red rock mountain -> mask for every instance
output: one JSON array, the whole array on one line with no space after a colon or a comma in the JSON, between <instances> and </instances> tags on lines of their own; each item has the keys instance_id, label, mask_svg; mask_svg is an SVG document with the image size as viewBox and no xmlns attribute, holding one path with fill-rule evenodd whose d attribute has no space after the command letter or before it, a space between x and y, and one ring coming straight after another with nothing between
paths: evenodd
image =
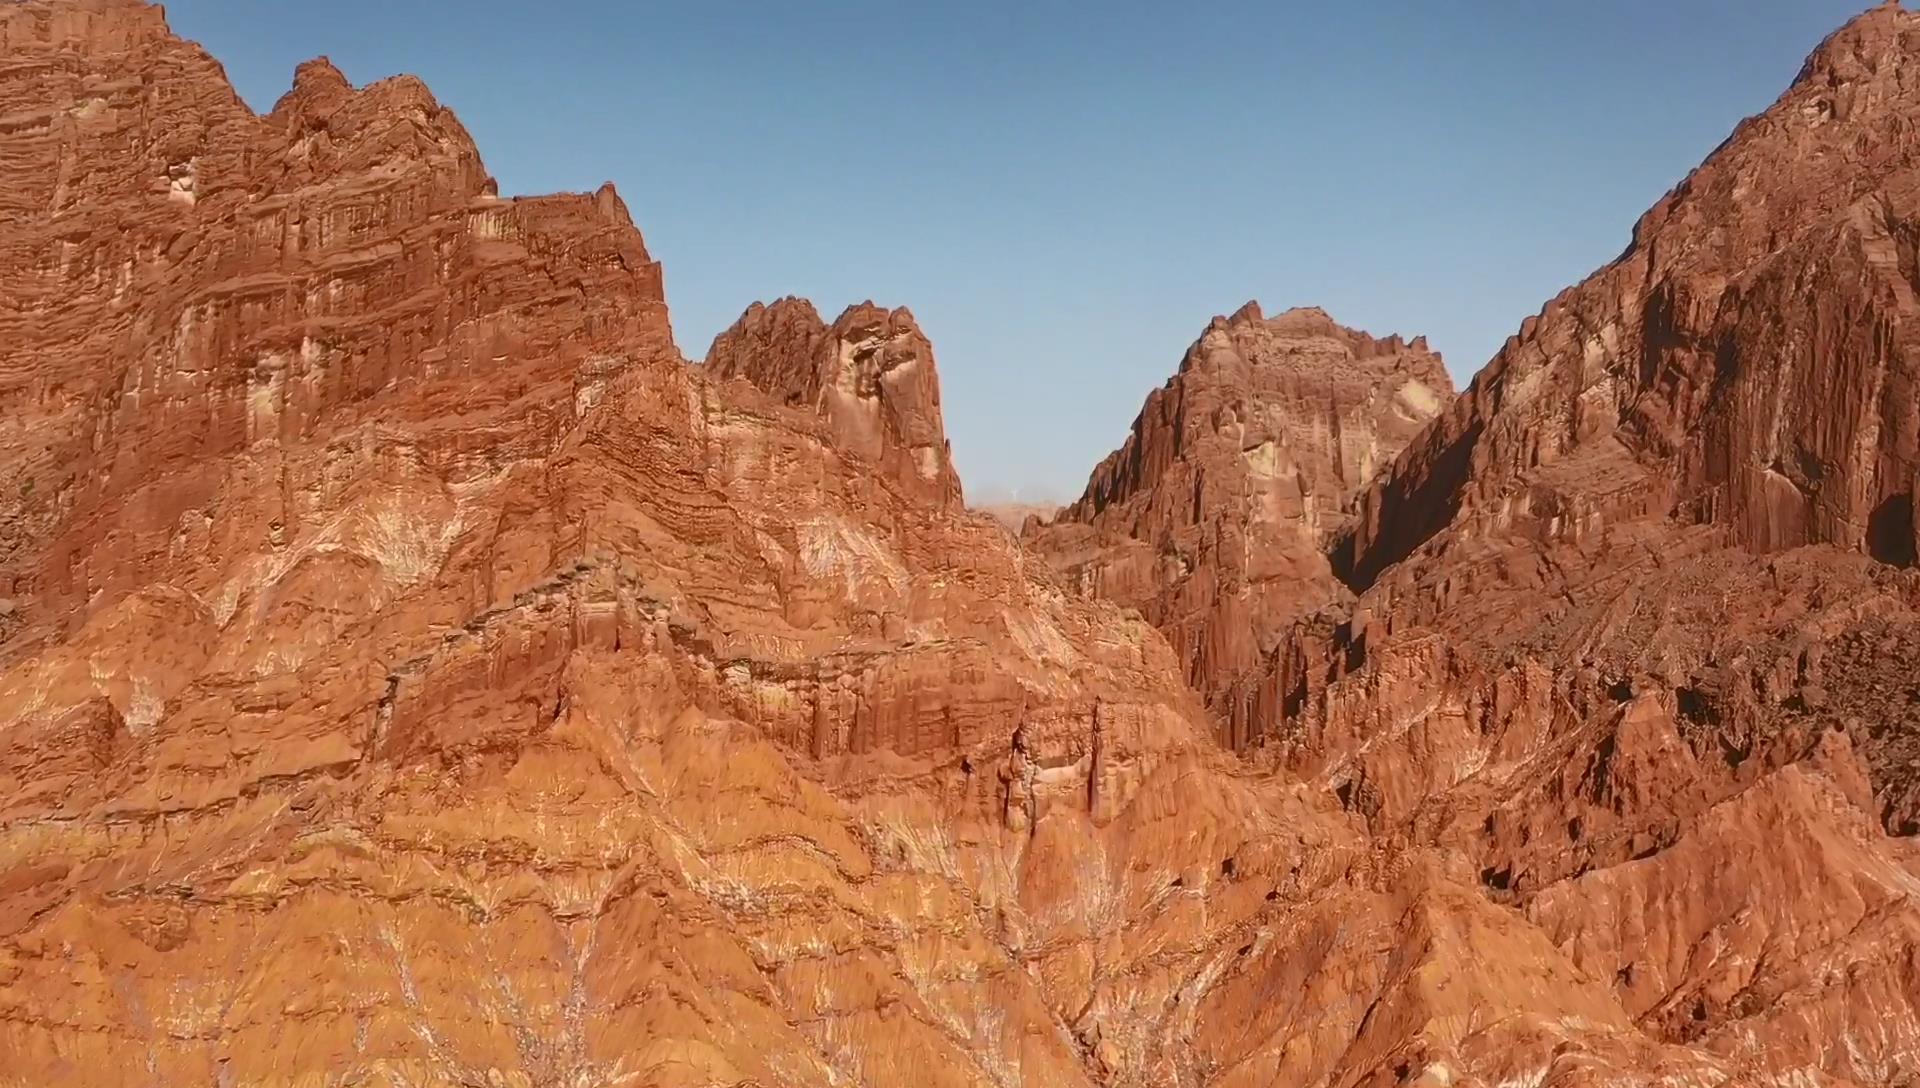
<instances>
[{"instance_id":1,"label":"red rock mountain","mask_svg":"<svg viewBox=\"0 0 1920 1088\"><path fill-rule=\"evenodd\" d=\"M1221 321L1062 523L1020 542L958 501L928 342L903 312L858 306L829 327L799 301L754 309L694 367L673 346L660 271L615 193L502 200L457 120L410 78L355 88L322 61L265 117L241 105L215 62L137 0L32 0L0 6L0 752L0 1085L944 1085L1904 1086L1920 1072L1920 863L1915 847L1920 578L1897 530L1911 485L1910 285L1920 17L1880 8L1824 43L1796 84L1648 217L1626 257L1552 304L1458 400L1420 345L1368 340L1310 312ZM1190 651L1188 623L1239 646L1232 671ZM1196 563L1164 589L1150 568L1166 544ZM1244 633L1215 619L1245 590Z\"/></svg>"},{"instance_id":2,"label":"red rock mountain","mask_svg":"<svg viewBox=\"0 0 1920 1088\"><path fill-rule=\"evenodd\" d=\"M829 327L806 300L786 298L769 305L754 303L737 323L716 337L706 356L707 369L719 378L742 378L784 403L813 407L828 420L836 444L880 465L909 491L939 506L958 506L962 501L960 481L953 467L941 412L939 388L931 344L906 308L887 311L868 302L849 308Z\"/></svg>"},{"instance_id":3,"label":"red rock mountain","mask_svg":"<svg viewBox=\"0 0 1920 1088\"><path fill-rule=\"evenodd\" d=\"M1319 309L1294 309L1269 319L1251 302L1229 318L1216 318L1188 352L1175 376L1149 396L1124 446L1097 466L1082 498L1028 536L1029 545L1049 558L1079 591L1139 609L1174 644L1190 682L1210 699L1229 745L1243 748L1251 739L1249 716L1262 662L1294 620L1346 596L1327 559L1328 544L1347 526L1350 501L1452 399L1452 380L1424 340L1377 339L1337 324Z\"/></svg>"},{"instance_id":4,"label":"red rock mountain","mask_svg":"<svg viewBox=\"0 0 1920 1088\"><path fill-rule=\"evenodd\" d=\"M1269 662L1267 764L1330 787L1373 833L1475 854L1488 895L1522 913L1589 975L1604 979L1643 1033L1725 1061L1739 1083L1903 1084L1920 1071L1920 907L1913 898L1920 813L1920 575L1914 569L1912 506L1919 416L1915 240L1920 228L1920 18L1889 4L1859 17L1820 46L1781 101L1748 122L1641 221L1622 257L1547 305L1361 499L1357 526L1335 547L1335 566L1360 595L1344 613L1303 622Z\"/></svg>"},{"instance_id":5,"label":"red rock mountain","mask_svg":"<svg viewBox=\"0 0 1920 1088\"><path fill-rule=\"evenodd\" d=\"M1527 321L1451 410L1377 487L1343 559L1352 580L1365 585L1449 526L1449 539L1495 534L1576 537L1648 513L1722 528L1726 539L1761 553L1826 542L1908 567L1915 559L1914 493L1920 458L1920 363L1915 360L1914 238L1907 232L1920 202L1920 150L1909 133L1920 75L1908 61L1913 31L1894 4L1862 18L1821 46L1781 102L1743 124L1711 158L1642 218L1624 255Z\"/></svg>"}]
</instances>

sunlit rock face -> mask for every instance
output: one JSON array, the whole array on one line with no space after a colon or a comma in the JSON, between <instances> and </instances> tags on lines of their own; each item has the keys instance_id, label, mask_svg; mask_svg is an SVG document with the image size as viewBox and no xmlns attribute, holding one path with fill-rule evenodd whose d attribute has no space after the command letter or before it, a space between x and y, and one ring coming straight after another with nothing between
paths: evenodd
<instances>
[{"instance_id":1,"label":"sunlit rock face","mask_svg":"<svg viewBox=\"0 0 1920 1088\"><path fill-rule=\"evenodd\" d=\"M788 297L767 305L756 303L712 343L704 363L717 378L742 378L784 403L812 407L828 420L837 445L882 466L905 490L936 506L953 507L962 503L960 480L952 464L941 411L939 381L931 344L907 309L886 310L869 302L848 307L832 325L825 324L808 301Z\"/></svg>"},{"instance_id":2,"label":"sunlit rock face","mask_svg":"<svg viewBox=\"0 0 1920 1088\"><path fill-rule=\"evenodd\" d=\"M1739 1083L1900 1084L1920 1070L1920 919L1912 905L1920 799L1919 576L1914 569L1912 494L1920 447L1913 238L1920 237L1920 17L1883 5L1824 41L1780 101L1751 120L1640 221L1622 257L1552 301L1359 499L1356 523L1332 547L1333 569L1357 594L1349 606L1300 622L1267 661L1261 762L1331 789L1374 836L1455 846L1473 858L1486 894L1540 926L1583 972L1603 980L1644 1035L1731 1063Z\"/></svg>"},{"instance_id":3,"label":"sunlit rock face","mask_svg":"<svg viewBox=\"0 0 1920 1088\"><path fill-rule=\"evenodd\" d=\"M830 325L795 299L751 309L694 367L674 347L660 272L616 193L501 199L459 123L411 78L358 88L317 60L265 117L240 104L216 63L134 0L33 0L0 8L0 637L0 1085L1536 1085L1904 1085L1920 1068L1915 680L1920 587L1886 506L1902 463L1909 75L1920 61L1913 16L1877 10L1822 47L1800 82L1655 212L1629 255L1574 292L1657 312L1622 266L1726 276L1714 314L1657 325L1716 337L1708 388L1685 384L1701 346L1546 314L1458 401L1425 345L1354 334L1313 310L1218 320L1075 507L1020 538L963 505L946 447L931 346L907 312L857 305ZM1771 469L1806 499L1768 499L1764 436L1811 451ZM1832 382L1759 427L1775 380ZM1565 392L1591 366L1606 397ZM1735 163L1747 187L1706 201ZM1191 570L1155 568L1168 541Z\"/></svg>"},{"instance_id":4,"label":"sunlit rock face","mask_svg":"<svg viewBox=\"0 0 1920 1088\"><path fill-rule=\"evenodd\" d=\"M1293 309L1270 318L1250 302L1228 318L1215 318L1185 355L1175 376L1148 397L1125 444L1097 466L1081 499L1025 534L1029 548L1051 561L1076 591L1137 609L1165 633L1181 657L1187 680L1205 696L1219 720L1222 740L1238 749L1256 741L1250 717L1264 659L1293 621L1350 597L1326 560L1329 541L1350 525L1347 509L1353 499L1450 400L1454 389L1441 360L1421 339L1375 338L1340 325L1319 309Z\"/></svg>"}]
</instances>

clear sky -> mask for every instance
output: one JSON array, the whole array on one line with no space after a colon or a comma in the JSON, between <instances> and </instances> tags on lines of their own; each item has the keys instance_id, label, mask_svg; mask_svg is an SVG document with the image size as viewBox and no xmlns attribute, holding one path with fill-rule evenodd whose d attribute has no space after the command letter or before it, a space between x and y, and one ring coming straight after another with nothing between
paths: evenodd
<instances>
[{"instance_id":1,"label":"clear sky","mask_svg":"<svg viewBox=\"0 0 1920 1088\"><path fill-rule=\"evenodd\" d=\"M470 128L505 195L618 185L664 271L678 342L695 359L750 301L799 293L829 317L859 299L911 307L936 345L950 436L970 499L1053 499L1078 495L1094 462L1121 442L1147 391L1164 381L1210 316L1257 298L1269 312L1309 303L1372 333L1427 334L1463 384L1529 313L1625 247L1633 220L1733 129L1784 89L1811 48L1868 0L1393 0L1292 3L839 2L399 1L177 0L166 5L175 31L208 45L255 108L270 108L301 59L325 53L356 83L415 72Z\"/></svg>"}]
</instances>

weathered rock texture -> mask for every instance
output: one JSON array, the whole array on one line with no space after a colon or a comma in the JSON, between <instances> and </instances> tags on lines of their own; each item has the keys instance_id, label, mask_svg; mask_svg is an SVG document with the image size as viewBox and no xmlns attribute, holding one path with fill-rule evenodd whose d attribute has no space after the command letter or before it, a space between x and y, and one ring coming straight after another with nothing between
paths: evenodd
<instances>
[{"instance_id":1,"label":"weathered rock texture","mask_svg":"<svg viewBox=\"0 0 1920 1088\"><path fill-rule=\"evenodd\" d=\"M1136 608L1165 633L1181 657L1188 678L1220 716L1223 738L1236 749L1251 742L1249 716L1262 662L1294 620L1349 596L1327 563L1328 542L1347 526L1350 501L1452 399L1452 384L1441 360L1422 339L1376 338L1338 325L1319 309L1294 309L1268 319L1251 302L1228 318L1216 318L1187 353L1174 377L1149 396L1125 444L1096 468L1082 497L1049 522L1026 533L1027 544L1060 568L1077 591Z\"/></svg>"},{"instance_id":2,"label":"weathered rock texture","mask_svg":"<svg viewBox=\"0 0 1920 1088\"><path fill-rule=\"evenodd\" d=\"M931 345L907 309L886 310L867 302L850 307L829 327L808 301L788 297L768 305L756 303L712 343L704 363L717 378L743 378L783 403L814 408L828 420L836 444L878 465L911 492L942 508L960 505L961 483L952 465L941 412L939 382Z\"/></svg>"},{"instance_id":3,"label":"weathered rock texture","mask_svg":"<svg viewBox=\"0 0 1920 1088\"><path fill-rule=\"evenodd\" d=\"M1725 475L1588 422L1502 468L1500 435L1555 432L1497 367L1376 485L1351 536L1304 451L1340 451L1327 487L1363 483L1361 448L1264 431L1294 467L1299 517L1352 542L1336 597L1288 626L1256 613L1261 720L1246 760L1223 751L1178 652L1137 614L1074 592L987 516L961 510L940 430L930 348L904 315L859 307L829 329L797 302L753 312L696 368L674 350L658 270L615 194L498 200L458 122L406 78L357 89L320 61L265 118L238 103L216 64L134 0L37 0L0 7L0 530L0 1086L677 1085L1907 1085L1920 1067L1915 684L1920 578L1869 531L1895 469L1815 461L1842 492L1755 522ZM1881 209L1903 254L1904 176L1884 169L1847 199L1774 193L1893 161L1920 52L1912 16L1878 11L1825 46L1786 100L1715 159L1761 163L1737 201L1694 207L1661 252L1740 252L1805 286L1777 319L1726 328L1900 371L1904 302L1891 271L1840 275L1855 204ZM1252 500L1175 456L1221 438L1153 437L1155 475L1103 472L1100 505L1157 517L1161 485ZM1734 345L1694 420L1729 441L1773 386L1747 372L1828 374ZM1821 402L1836 448L1900 453L1901 403L1848 378ZM1321 337L1321 318L1243 316L1220 331L1226 344ZM1791 198L1805 211L1766 243L1734 238L1753 209ZM1822 340L1856 306L1892 339ZM1612 270L1569 297L1632 299ZM1596 441L1612 474L1564 475ZM1552 312L1528 332L1543 352L1564 341ZM1262 506L1194 520L1267 527ZM1194 404L1255 404L1223 385ZM1553 353L1534 373L1587 373ZM1264 433L1236 406L1234 441Z\"/></svg>"},{"instance_id":4,"label":"weathered rock texture","mask_svg":"<svg viewBox=\"0 0 1920 1088\"><path fill-rule=\"evenodd\" d=\"M1920 456L1920 355L1916 355L1915 229L1920 220L1920 146L1912 131L1920 79L1909 16L1892 5L1859 19L1821 46L1779 103L1743 124L1713 156L1641 219L1623 256L1528 320L1459 400L1368 496L1362 522L1342 554L1343 570L1361 586L1447 529L1427 550L1460 550L1489 535L1567 538L1597 533L1612 522L1653 514L1725 528L1727 540L1761 552L1827 542L1907 567L1914 563L1914 492Z\"/></svg>"},{"instance_id":5,"label":"weathered rock texture","mask_svg":"<svg viewBox=\"0 0 1920 1088\"><path fill-rule=\"evenodd\" d=\"M1490 898L1518 910L1587 974L1604 980L1644 1035L1723 1061L1744 1083L1899 1085L1920 1076L1920 891L1913 836L1920 826L1920 575L1913 568L1912 506L1920 409L1916 250L1920 215L1920 18L1888 5L1860 17L1821 45L1782 100L1748 122L1642 220L1622 257L1548 304L1360 500L1357 525L1334 548L1336 569L1359 593L1351 606L1304 620L1271 658L1262 705L1263 762L1331 788L1374 836L1473 855Z\"/></svg>"}]
</instances>

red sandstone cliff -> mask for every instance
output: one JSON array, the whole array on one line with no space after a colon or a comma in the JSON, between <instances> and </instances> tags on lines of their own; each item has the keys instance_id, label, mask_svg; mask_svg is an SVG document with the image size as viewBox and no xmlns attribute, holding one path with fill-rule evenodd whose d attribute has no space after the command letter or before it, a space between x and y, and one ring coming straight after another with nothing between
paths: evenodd
<instances>
[{"instance_id":1,"label":"red sandstone cliff","mask_svg":"<svg viewBox=\"0 0 1920 1088\"><path fill-rule=\"evenodd\" d=\"M1081 499L1026 535L1029 546L1047 557L1079 591L1138 609L1171 640L1192 684L1209 698L1229 746L1242 747L1252 740L1248 712L1261 661L1295 619L1346 597L1325 556L1332 536L1348 526L1348 503L1449 402L1453 387L1440 358L1422 340L1380 339L1338 325L1319 309L1294 309L1268 319L1250 302L1229 318L1216 318L1187 353L1174 377L1149 396L1125 444L1096 468Z\"/></svg>"},{"instance_id":2,"label":"red sandstone cliff","mask_svg":"<svg viewBox=\"0 0 1920 1088\"><path fill-rule=\"evenodd\" d=\"M743 378L784 403L814 408L828 420L837 444L875 463L914 494L945 508L962 502L960 482L953 467L940 408L939 382L931 345L907 309L885 310L869 302L850 307L829 327L806 300L787 298L766 306L755 302L734 325L717 336L705 357L706 368L720 379Z\"/></svg>"},{"instance_id":3,"label":"red sandstone cliff","mask_svg":"<svg viewBox=\"0 0 1920 1088\"><path fill-rule=\"evenodd\" d=\"M1368 495L1361 524L1342 560L1361 586L1444 530L1435 550L1487 536L1578 536L1625 518L1653 513L1727 528L1729 539L1761 552L1826 542L1908 566L1914 557L1913 493L1920 438L1914 346L1913 229L1920 206L1914 29L1896 4L1858 18L1820 46L1781 101L1742 124L1722 147L1641 219L1623 256L1528 320L1444 417Z\"/></svg>"},{"instance_id":4,"label":"red sandstone cliff","mask_svg":"<svg viewBox=\"0 0 1920 1088\"><path fill-rule=\"evenodd\" d=\"M1727 271L1757 310L1726 325L1709 388L1665 451L1636 392L1620 422L1508 356L1406 451L1365 500L1338 588L1316 549L1347 530L1339 501L1412 432L1386 388L1441 390L1419 346L1368 341L1309 314L1227 320L1154 403L1138 435L1073 516L1118 551L1084 570L1125 573L1131 540L1271 539L1330 609L1288 624L1307 596L1261 598L1246 760L1223 752L1174 646L1109 601L1073 594L985 516L963 512L945 457L930 347L901 313L857 308L830 329L798 302L752 311L700 369L674 351L658 269L614 194L497 200L460 125L411 79L357 88L316 62L268 117L239 105L215 63L133 0L41 0L0 8L0 451L0 558L11 586L0 643L0 1081L12 1085L522 1084L1341 1085L1903 1085L1920 1069L1920 863L1913 850L1919 579L1871 530L1901 448L1901 258L1875 265L1836 208L1882 208L1900 255L1905 175L1893 169L1920 52L1912 15L1876 11L1826 45L1787 99L1715 157L1758 164L1735 200L1684 205L1645 268L1738 258L1805 288L1773 295ZM1711 450L1761 450L1750 412L1782 396L1765 375L1835 379L1818 412L1777 414L1811 452L1807 506L1741 500ZM1582 326L1552 309L1527 332L1547 376L1588 373ZM1256 413L1267 379L1327 365L1368 388ZM1647 309L1616 265L1568 297ZM1599 389L1663 381L1611 356L1599 325ZM1209 608L1220 580L1185 580ZM1876 332L1835 334L1848 313Z\"/></svg>"},{"instance_id":5,"label":"red sandstone cliff","mask_svg":"<svg viewBox=\"0 0 1920 1088\"><path fill-rule=\"evenodd\" d=\"M1113 810L1196 737L1169 654L1143 627L1032 583L998 527L945 510L958 495L943 449L928 477L869 472L870 433L687 366L672 346L659 271L611 187L591 195L499 200L464 130L415 80L353 88L325 61L307 64L271 115L249 113L212 61L142 3L97 0L0 8L1 189L10 228L0 236L6 622L0 714L0 1076L16 1083L284 1083L323 1075L390 1083L832 1081L853 1069L961 1071L1007 1056L1072 1083L1080 1057L1001 938L1020 922L1006 861L1053 805ZM904 452L922 456L940 430L931 371L903 385L925 343L903 313L854 310L835 329L855 366L906 410ZM1094 698L1103 702L1099 773L1089 773Z\"/></svg>"},{"instance_id":6,"label":"red sandstone cliff","mask_svg":"<svg viewBox=\"0 0 1920 1088\"><path fill-rule=\"evenodd\" d=\"M1917 430L1914 237L1920 236L1920 18L1889 4L1860 17L1823 43L1779 102L1749 121L1639 223L1623 256L1548 304L1360 500L1359 520L1333 557L1359 597L1339 615L1304 621L1272 656L1257 715L1274 740L1261 758L1330 787L1375 835L1467 850L1490 897L1521 912L1612 991L1648 1036L1727 1060L1753 1083L1903 1084L1920 1065L1920 913L1914 906L1920 779L1915 663L1920 647L1920 577L1913 569L1912 507Z\"/></svg>"},{"instance_id":7,"label":"red sandstone cliff","mask_svg":"<svg viewBox=\"0 0 1920 1088\"><path fill-rule=\"evenodd\" d=\"M554 444L615 373L642 361L673 357L659 272L611 186L596 194L499 200L464 129L417 80L401 76L355 92L326 60L308 62L270 115L256 117L235 97L213 59L169 35L157 8L106 3L9 7L5 208L10 227L0 239L0 338L7 346L0 387L10 421L0 452L13 475L0 494L0 581L12 583L9 652L67 633L170 561L207 549L272 546L321 528L326 503L365 473L426 470L454 486Z\"/></svg>"}]
</instances>

